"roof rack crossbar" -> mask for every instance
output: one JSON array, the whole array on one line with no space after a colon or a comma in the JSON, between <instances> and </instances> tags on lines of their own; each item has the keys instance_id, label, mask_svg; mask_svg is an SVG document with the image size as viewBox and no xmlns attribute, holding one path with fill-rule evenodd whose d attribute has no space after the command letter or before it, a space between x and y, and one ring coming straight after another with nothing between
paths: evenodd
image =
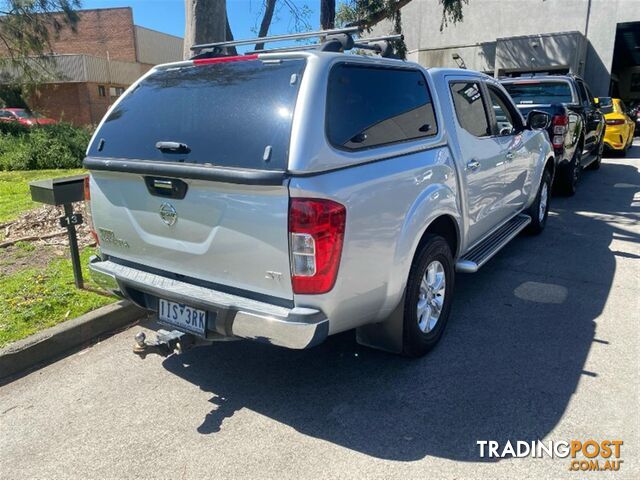
<instances>
[{"instance_id":1,"label":"roof rack crossbar","mask_svg":"<svg viewBox=\"0 0 640 480\"><path fill-rule=\"evenodd\" d=\"M404 38L405 37L401 34L392 34L390 35L375 37L356 39L356 43L360 44L367 43L382 41L387 41L400 40Z\"/></svg>"},{"instance_id":2,"label":"roof rack crossbar","mask_svg":"<svg viewBox=\"0 0 640 480\"><path fill-rule=\"evenodd\" d=\"M299 33L273 36L267 37L261 37L250 39L238 40L194 45L190 48L193 51L209 48L216 48L236 46L292 40L318 37L323 38L331 35L357 33L361 31L361 27L349 27L345 28Z\"/></svg>"},{"instance_id":3,"label":"roof rack crossbar","mask_svg":"<svg viewBox=\"0 0 640 480\"><path fill-rule=\"evenodd\" d=\"M357 48L365 50L370 50L380 54L384 49L381 43L391 41L404 39L403 34L395 34L393 35L381 36L354 40L353 48ZM265 49L253 50L245 52L247 54L275 53L279 53L301 51L307 51L322 48L323 43L315 43L313 44Z\"/></svg>"}]
</instances>

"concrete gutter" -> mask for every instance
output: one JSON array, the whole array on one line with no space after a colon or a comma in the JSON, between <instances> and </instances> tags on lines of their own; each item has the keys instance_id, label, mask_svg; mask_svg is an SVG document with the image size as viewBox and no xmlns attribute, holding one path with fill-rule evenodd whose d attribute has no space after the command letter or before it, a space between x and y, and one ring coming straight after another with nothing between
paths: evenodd
<instances>
[{"instance_id":1,"label":"concrete gutter","mask_svg":"<svg viewBox=\"0 0 640 480\"><path fill-rule=\"evenodd\" d=\"M14 376L43 366L71 351L85 345L98 338L104 337L136 322L145 315L145 311L130 302L124 300L103 307L71 320L66 321L16 342L0 350L0 384L6 383Z\"/></svg>"}]
</instances>

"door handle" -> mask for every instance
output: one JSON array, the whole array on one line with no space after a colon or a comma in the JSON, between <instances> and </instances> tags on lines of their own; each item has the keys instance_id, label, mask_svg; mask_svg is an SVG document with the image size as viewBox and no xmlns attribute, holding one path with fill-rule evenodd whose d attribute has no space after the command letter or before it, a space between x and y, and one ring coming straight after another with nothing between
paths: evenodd
<instances>
[{"instance_id":1,"label":"door handle","mask_svg":"<svg viewBox=\"0 0 640 480\"><path fill-rule=\"evenodd\" d=\"M467 169L473 171L477 170L480 166L480 164L477 160L473 159L467 163Z\"/></svg>"}]
</instances>

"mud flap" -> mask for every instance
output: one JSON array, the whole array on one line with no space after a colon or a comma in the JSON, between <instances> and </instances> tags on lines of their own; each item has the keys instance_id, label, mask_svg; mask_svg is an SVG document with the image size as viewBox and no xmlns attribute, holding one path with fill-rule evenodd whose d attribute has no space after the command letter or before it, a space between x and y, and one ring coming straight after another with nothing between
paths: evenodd
<instances>
[{"instance_id":1,"label":"mud flap","mask_svg":"<svg viewBox=\"0 0 640 480\"><path fill-rule=\"evenodd\" d=\"M397 354L401 354L403 350L403 318L405 298L403 295L398 305L389 316L384 321L359 327L356 330L356 340L361 345Z\"/></svg>"}]
</instances>

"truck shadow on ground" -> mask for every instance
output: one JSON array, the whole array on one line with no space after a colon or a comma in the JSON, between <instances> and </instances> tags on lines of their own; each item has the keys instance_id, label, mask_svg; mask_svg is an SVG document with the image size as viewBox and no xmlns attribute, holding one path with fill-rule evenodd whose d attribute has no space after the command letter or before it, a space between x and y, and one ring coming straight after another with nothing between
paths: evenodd
<instances>
[{"instance_id":1,"label":"truck shadow on ground","mask_svg":"<svg viewBox=\"0 0 640 480\"><path fill-rule=\"evenodd\" d=\"M638 222L640 204L632 198L640 189L638 168L607 162L599 172L585 172L578 194L572 198L555 198L547 229L540 237L520 237L475 275L458 275L455 301L448 330L440 345L424 359L410 360L357 346L353 333L342 334L309 351L293 351L245 341L222 343L165 359L165 369L212 393L213 410L195 428L204 435L220 431L238 409L247 408L285 424L300 432L374 457L404 461L416 460L428 455L467 461L480 461L477 440L541 440L558 424L583 374L598 379L598 372L584 371L585 361L593 341L605 346L616 339L596 338L595 326L610 293L616 267L616 256L610 247L612 239L639 244L640 238L628 225Z\"/></svg>"}]
</instances>

